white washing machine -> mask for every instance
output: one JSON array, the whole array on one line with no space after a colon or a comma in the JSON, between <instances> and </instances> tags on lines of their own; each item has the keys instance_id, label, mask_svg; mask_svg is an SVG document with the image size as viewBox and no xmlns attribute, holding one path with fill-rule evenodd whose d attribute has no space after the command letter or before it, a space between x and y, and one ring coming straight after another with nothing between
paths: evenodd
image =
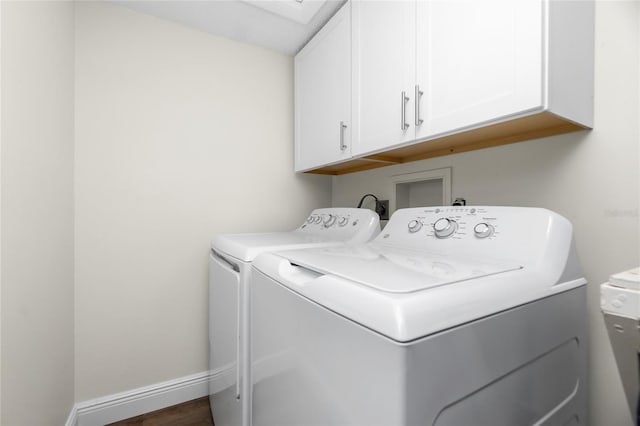
<instances>
[{"instance_id":1,"label":"white washing machine","mask_svg":"<svg viewBox=\"0 0 640 426\"><path fill-rule=\"evenodd\" d=\"M211 379L209 383L210 405L216 426L237 426L250 424L250 415L249 342L250 324L248 307L252 261L260 253L276 250L311 247L328 247L337 245L362 243L370 240L380 232L379 216L371 210L350 208L326 208L314 210L301 226L290 232L219 235L212 239L209 266L209 362Z\"/></svg>"},{"instance_id":2,"label":"white washing machine","mask_svg":"<svg viewBox=\"0 0 640 426\"><path fill-rule=\"evenodd\" d=\"M396 425L479 426L586 425L586 355L587 343L586 289L572 241L572 226L564 217L542 208L466 207L415 208L398 210L378 237L368 243L355 246L283 251L259 255L253 263L252 302L253 329L252 349L253 425Z\"/></svg>"}]
</instances>

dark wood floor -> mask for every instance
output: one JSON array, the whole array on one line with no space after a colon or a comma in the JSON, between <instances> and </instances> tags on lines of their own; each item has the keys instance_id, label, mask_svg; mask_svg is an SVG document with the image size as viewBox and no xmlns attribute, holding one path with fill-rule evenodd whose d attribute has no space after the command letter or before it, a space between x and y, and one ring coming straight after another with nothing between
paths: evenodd
<instances>
[{"instance_id":1,"label":"dark wood floor","mask_svg":"<svg viewBox=\"0 0 640 426\"><path fill-rule=\"evenodd\" d=\"M108 426L212 426L214 425L209 406L209 397L204 397L177 405L114 423Z\"/></svg>"}]
</instances>

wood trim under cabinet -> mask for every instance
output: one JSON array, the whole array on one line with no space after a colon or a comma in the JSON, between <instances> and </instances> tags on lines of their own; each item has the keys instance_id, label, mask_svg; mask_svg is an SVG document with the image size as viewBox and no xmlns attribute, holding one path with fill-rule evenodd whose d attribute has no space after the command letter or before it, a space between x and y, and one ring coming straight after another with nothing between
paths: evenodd
<instances>
[{"instance_id":1,"label":"wood trim under cabinet","mask_svg":"<svg viewBox=\"0 0 640 426\"><path fill-rule=\"evenodd\" d=\"M588 127L580 125L548 112L541 112L536 114L465 131L458 133L417 143L376 154L354 159L341 163L327 166L304 172L316 174L337 175L350 173L392 165L490 147L588 129Z\"/></svg>"}]
</instances>

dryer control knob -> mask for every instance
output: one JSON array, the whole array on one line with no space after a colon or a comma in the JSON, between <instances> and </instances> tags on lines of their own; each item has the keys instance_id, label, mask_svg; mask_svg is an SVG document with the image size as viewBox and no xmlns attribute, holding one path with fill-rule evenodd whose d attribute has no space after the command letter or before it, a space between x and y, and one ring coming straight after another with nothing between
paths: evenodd
<instances>
[{"instance_id":1,"label":"dryer control knob","mask_svg":"<svg viewBox=\"0 0 640 426\"><path fill-rule=\"evenodd\" d=\"M422 223L419 221L414 219L409 222L407 226L410 233L414 233L419 231L422 227Z\"/></svg>"},{"instance_id":2,"label":"dryer control knob","mask_svg":"<svg viewBox=\"0 0 640 426\"><path fill-rule=\"evenodd\" d=\"M335 215L331 214L330 214L326 216L323 222L324 226L327 228L331 226L336 223L337 218Z\"/></svg>"},{"instance_id":3,"label":"dryer control knob","mask_svg":"<svg viewBox=\"0 0 640 426\"><path fill-rule=\"evenodd\" d=\"M342 227L346 226L349 222L349 218L347 217L340 217L339 221L338 219L338 224L341 228Z\"/></svg>"},{"instance_id":4,"label":"dryer control knob","mask_svg":"<svg viewBox=\"0 0 640 426\"><path fill-rule=\"evenodd\" d=\"M318 224L322 222L322 217L320 215L316 215L314 219L314 223Z\"/></svg>"},{"instance_id":5,"label":"dryer control knob","mask_svg":"<svg viewBox=\"0 0 640 426\"><path fill-rule=\"evenodd\" d=\"M457 229L457 224L454 220L447 218L439 218L433 225L434 232L437 238L446 238L451 236Z\"/></svg>"},{"instance_id":6,"label":"dryer control knob","mask_svg":"<svg viewBox=\"0 0 640 426\"><path fill-rule=\"evenodd\" d=\"M309 224L313 222L314 220L314 216L310 216L306 219L306 223L310 223Z\"/></svg>"},{"instance_id":7,"label":"dryer control knob","mask_svg":"<svg viewBox=\"0 0 640 426\"><path fill-rule=\"evenodd\" d=\"M492 235L494 230L493 226L489 224L485 223L479 223L475 225L474 230L474 235L478 238L486 238Z\"/></svg>"}]
</instances>

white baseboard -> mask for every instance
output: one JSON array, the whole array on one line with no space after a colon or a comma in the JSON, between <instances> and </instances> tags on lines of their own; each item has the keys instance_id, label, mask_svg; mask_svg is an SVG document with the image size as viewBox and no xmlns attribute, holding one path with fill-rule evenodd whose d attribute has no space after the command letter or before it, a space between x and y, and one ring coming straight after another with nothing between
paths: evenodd
<instances>
[{"instance_id":1,"label":"white baseboard","mask_svg":"<svg viewBox=\"0 0 640 426\"><path fill-rule=\"evenodd\" d=\"M73 406L65 424L65 426L77 426L78 422L77 408L77 404Z\"/></svg>"},{"instance_id":2,"label":"white baseboard","mask_svg":"<svg viewBox=\"0 0 640 426\"><path fill-rule=\"evenodd\" d=\"M65 426L99 426L129 418L209 395L209 381L211 376L208 371L112 395L75 404Z\"/></svg>"}]
</instances>

